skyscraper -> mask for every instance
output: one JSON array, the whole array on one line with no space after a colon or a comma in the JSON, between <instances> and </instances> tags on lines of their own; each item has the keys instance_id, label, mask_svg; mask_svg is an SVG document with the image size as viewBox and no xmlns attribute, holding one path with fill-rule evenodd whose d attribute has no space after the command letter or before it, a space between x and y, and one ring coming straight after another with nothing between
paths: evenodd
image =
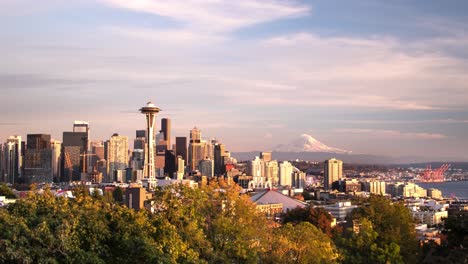
<instances>
[{"instance_id":1,"label":"skyscraper","mask_svg":"<svg viewBox=\"0 0 468 264\"><path fill-rule=\"evenodd\" d=\"M264 163L257 155L254 160L248 161L247 165L248 169L248 173L255 178L256 177L263 177L264 168Z\"/></svg>"},{"instance_id":2,"label":"skyscraper","mask_svg":"<svg viewBox=\"0 0 468 264\"><path fill-rule=\"evenodd\" d=\"M144 168L144 164L147 164L147 161L145 161L146 155L145 157L145 152L147 152L146 145L146 138L147 138L145 130L136 130L136 137L134 141L134 148L132 154L131 167L134 171L138 171L143 169Z\"/></svg>"},{"instance_id":3,"label":"skyscraper","mask_svg":"<svg viewBox=\"0 0 468 264\"><path fill-rule=\"evenodd\" d=\"M148 189L153 189L156 185L155 174L154 159L155 155L154 146L155 146L154 141L154 127L156 118L156 114L161 110L149 101L146 106L141 108L140 112L146 116L147 131L146 132L147 138L145 150L147 150L145 154L145 162L146 162L144 170L144 180L146 183Z\"/></svg>"},{"instance_id":4,"label":"skyscraper","mask_svg":"<svg viewBox=\"0 0 468 264\"><path fill-rule=\"evenodd\" d=\"M201 131L195 127L190 131L190 139L188 155L189 165L189 169L193 171L197 169L200 161L204 158L205 154L205 147L201 139Z\"/></svg>"},{"instance_id":5,"label":"skyscraper","mask_svg":"<svg viewBox=\"0 0 468 264\"><path fill-rule=\"evenodd\" d=\"M50 149L51 141L51 136L47 134L28 134L27 137L27 145L26 150L29 149Z\"/></svg>"},{"instance_id":6,"label":"skyscraper","mask_svg":"<svg viewBox=\"0 0 468 264\"><path fill-rule=\"evenodd\" d=\"M187 138L185 137L176 137L176 156L181 156L181 157L185 162L187 159Z\"/></svg>"},{"instance_id":7,"label":"skyscraper","mask_svg":"<svg viewBox=\"0 0 468 264\"><path fill-rule=\"evenodd\" d=\"M81 171L86 171L86 158L88 142L89 138L87 132L63 132L62 155L62 174L61 181L81 180Z\"/></svg>"},{"instance_id":8,"label":"skyscraper","mask_svg":"<svg viewBox=\"0 0 468 264\"><path fill-rule=\"evenodd\" d=\"M156 148L155 165L155 169L158 171L164 168L165 164L165 153L168 148L164 139L164 132L161 130L156 136ZM165 175L158 175L156 176L162 177Z\"/></svg>"},{"instance_id":9,"label":"skyscraper","mask_svg":"<svg viewBox=\"0 0 468 264\"><path fill-rule=\"evenodd\" d=\"M278 162L275 160L271 161L268 161L264 162L265 166L265 176L267 181L271 182L273 186L274 186L278 185L279 181L279 169Z\"/></svg>"},{"instance_id":10,"label":"skyscraper","mask_svg":"<svg viewBox=\"0 0 468 264\"><path fill-rule=\"evenodd\" d=\"M85 149L81 155L82 155L81 162L82 168L81 170L82 174L90 173L92 170L92 158L90 144L90 127L88 122L84 121L74 121L73 130L73 132L79 132L86 133L87 135L86 142L84 143Z\"/></svg>"},{"instance_id":11,"label":"skyscraper","mask_svg":"<svg viewBox=\"0 0 468 264\"><path fill-rule=\"evenodd\" d=\"M181 156L177 156L177 180L182 180L185 173L185 163L184 158L183 160Z\"/></svg>"},{"instance_id":12,"label":"skyscraper","mask_svg":"<svg viewBox=\"0 0 468 264\"><path fill-rule=\"evenodd\" d=\"M136 130L136 137L134 141L134 149L140 149L144 150L145 149L146 135L146 131L144 130Z\"/></svg>"},{"instance_id":13,"label":"skyscraper","mask_svg":"<svg viewBox=\"0 0 468 264\"><path fill-rule=\"evenodd\" d=\"M279 168L279 185L284 186L292 186L292 179L293 167L291 163L287 161L284 161L280 163Z\"/></svg>"},{"instance_id":14,"label":"skyscraper","mask_svg":"<svg viewBox=\"0 0 468 264\"><path fill-rule=\"evenodd\" d=\"M171 147L170 138L171 140L171 120L168 118L162 118L161 121L161 130L164 136L164 139L166 143L167 149L170 149Z\"/></svg>"},{"instance_id":15,"label":"skyscraper","mask_svg":"<svg viewBox=\"0 0 468 264\"><path fill-rule=\"evenodd\" d=\"M120 136L119 134L113 134L109 141L108 146L107 156L108 166L108 178L105 180L108 182L112 182L117 179L114 177L117 175L117 171L121 171L125 170L128 166L128 137L124 136Z\"/></svg>"},{"instance_id":16,"label":"skyscraper","mask_svg":"<svg viewBox=\"0 0 468 264\"><path fill-rule=\"evenodd\" d=\"M60 179L60 164L62 144L60 141L55 140L51 140L52 158L52 171L54 179L54 181L59 181Z\"/></svg>"},{"instance_id":17,"label":"skyscraper","mask_svg":"<svg viewBox=\"0 0 468 264\"><path fill-rule=\"evenodd\" d=\"M260 157L263 161L268 162L272 160L272 153L270 152L261 152L260 155Z\"/></svg>"},{"instance_id":18,"label":"skyscraper","mask_svg":"<svg viewBox=\"0 0 468 264\"><path fill-rule=\"evenodd\" d=\"M212 178L214 175L214 161L210 159L206 158L202 160L199 163L200 172L202 176L207 176L205 177Z\"/></svg>"},{"instance_id":19,"label":"skyscraper","mask_svg":"<svg viewBox=\"0 0 468 264\"><path fill-rule=\"evenodd\" d=\"M142 149L134 149L132 153L131 164L131 168L135 171L142 170L144 165L144 150Z\"/></svg>"},{"instance_id":20,"label":"skyscraper","mask_svg":"<svg viewBox=\"0 0 468 264\"><path fill-rule=\"evenodd\" d=\"M224 144L218 143L217 142L214 146L214 155L215 171L215 175L221 175L225 173L224 158L226 155L225 147Z\"/></svg>"},{"instance_id":21,"label":"skyscraper","mask_svg":"<svg viewBox=\"0 0 468 264\"><path fill-rule=\"evenodd\" d=\"M165 156L164 173L171 178L172 178L174 174L177 170L176 165L176 157L174 153L174 150L166 150L165 152Z\"/></svg>"},{"instance_id":22,"label":"skyscraper","mask_svg":"<svg viewBox=\"0 0 468 264\"><path fill-rule=\"evenodd\" d=\"M332 183L339 180L342 176L342 170L343 162L334 158L333 159L327 160L324 163L324 189L327 190L331 190L332 186Z\"/></svg>"},{"instance_id":23,"label":"skyscraper","mask_svg":"<svg viewBox=\"0 0 468 264\"><path fill-rule=\"evenodd\" d=\"M4 151L4 171L5 175L4 180L9 183L13 184L21 180L22 174L22 145L21 136L14 135L16 136L10 136L5 144Z\"/></svg>"},{"instance_id":24,"label":"skyscraper","mask_svg":"<svg viewBox=\"0 0 468 264\"><path fill-rule=\"evenodd\" d=\"M27 148L25 153L24 166L24 174L25 182L30 183L52 182L53 180L52 160L51 137L50 135L42 134L27 134Z\"/></svg>"}]
</instances>

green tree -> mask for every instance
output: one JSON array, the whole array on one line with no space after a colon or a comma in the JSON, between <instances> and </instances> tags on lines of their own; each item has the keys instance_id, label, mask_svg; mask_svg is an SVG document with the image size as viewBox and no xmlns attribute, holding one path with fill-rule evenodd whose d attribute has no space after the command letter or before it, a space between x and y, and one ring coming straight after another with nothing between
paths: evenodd
<instances>
[{"instance_id":1,"label":"green tree","mask_svg":"<svg viewBox=\"0 0 468 264\"><path fill-rule=\"evenodd\" d=\"M357 264L362 263L376 264L381 263L383 264L388 263L404 263L400 254L400 248L397 244L393 243L389 245L384 245L381 247L377 242L378 234L374 229L371 222L365 218L359 219L359 231L357 234L350 229L341 236L336 239L337 247L338 245L343 253L343 263Z\"/></svg>"},{"instance_id":2,"label":"green tree","mask_svg":"<svg viewBox=\"0 0 468 264\"><path fill-rule=\"evenodd\" d=\"M266 263L308 263L312 264L317 263L337 263L339 259L339 255L331 239L313 225L307 222L302 222L296 225L289 223L275 230L271 242L272 248L265 260Z\"/></svg>"},{"instance_id":3,"label":"green tree","mask_svg":"<svg viewBox=\"0 0 468 264\"><path fill-rule=\"evenodd\" d=\"M239 189L234 186L228 186L222 183L212 183L204 188L194 189L180 185L158 190L153 201L153 208L156 212L153 216L158 223L164 222L165 219L172 224L180 237L185 241L192 250L194 255L198 255L202 261L213 263L257 263L265 251L264 242L267 238L268 230L268 225L265 217L257 213L255 207L247 196L239 194Z\"/></svg>"},{"instance_id":4,"label":"green tree","mask_svg":"<svg viewBox=\"0 0 468 264\"><path fill-rule=\"evenodd\" d=\"M0 196L5 196L7 198L12 199L16 198L16 196L13 192L6 184L2 183L0 183Z\"/></svg>"},{"instance_id":5,"label":"green tree","mask_svg":"<svg viewBox=\"0 0 468 264\"><path fill-rule=\"evenodd\" d=\"M5 209L0 207L0 263L114 263L151 262L174 263L186 262L184 256L173 252L184 252L187 248L181 239L169 233L160 231L162 227L153 223L145 210L137 212L131 209L96 199L83 193L76 195L76 199L57 198L47 190L42 194L32 193L29 197L9 206ZM163 228L172 228L169 223ZM164 247L162 241L169 246ZM195 259L192 263L198 263Z\"/></svg>"},{"instance_id":6,"label":"green tree","mask_svg":"<svg viewBox=\"0 0 468 264\"><path fill-rule=\"evenodd\" d=\"M331 225L332 221L332 216L324 208L320 207L314 207L309 205L309 206L302 208L296 208L287 212L283 216L283 223L292 223L297 224L301 222L308 222L312 224L317 227L330 237L332 236L332 229Z\"/></svg>"},{"instance_id":7,"label":"green tree","mask_svg":"<svg viewBox=\"0 0 468 264\"><path fill-rule=\"evenodd\" d=\"M119 204L122 204L124 199L124 194L122 188L120 188L119 186L117 187L112 191L112 195L115 202Z\"/></svg>"},{"instance_id":8,"label":"green tree","mask_svg":"<svg viewBox=\"0 0 468 264\"><path fill-rule=\"evenodd\" d=\"M378 248L384 249L386 248L390 251L398 250L396 246L399 246L400 253L405 263L418 263L420 256L420 252L419 243L416 237L414 220L409 210L401 202L393 203L387 198L380 196L372 195L365 205L353 210L352 214L348 217L348 221L357 220L361 222L364 218L369 220L372 224L372 228L378 234L376 239Z\"/></svg>"}]
</instances>

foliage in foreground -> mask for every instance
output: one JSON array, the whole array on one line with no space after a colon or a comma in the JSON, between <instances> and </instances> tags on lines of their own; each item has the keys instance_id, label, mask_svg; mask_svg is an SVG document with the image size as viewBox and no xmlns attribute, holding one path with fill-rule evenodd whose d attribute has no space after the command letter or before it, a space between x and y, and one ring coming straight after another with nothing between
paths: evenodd
<instances>
[{"instance_id":1,"label":"foliage in foreground","mask_svg":"<svg viewBox=\"0 0 468 264\"><path fill-rule=\"evenodd\" d=\"M199 189L192 189L182 186L178 186L157 190L153 203L155 213L151 214L144 210L137 212L112 202L108 197L90 196L82 191L76 191L76 199L57 198L47 191L43 195L34 194L0 211L0 263L172 263L336 263L339 257L333 242L317 228L308 223L300 223L295 226L288 224L278 228L263 216L258 214L247 196L240 196L236 187L220 185Z\"/></svg>"}]
</instances>

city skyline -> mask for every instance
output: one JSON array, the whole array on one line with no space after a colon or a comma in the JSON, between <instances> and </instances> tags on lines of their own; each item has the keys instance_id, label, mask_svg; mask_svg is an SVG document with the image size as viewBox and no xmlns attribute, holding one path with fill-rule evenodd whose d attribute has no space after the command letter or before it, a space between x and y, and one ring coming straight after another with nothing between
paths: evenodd
<instances>
[{"instance_id":1,"label":"city skyline","mask_svg":"<svg viewBox=\"0 0 468 264\"><path fill-rule=\"evenodd\" d=\"M1 100L0 141L4 143L9 136L43 133L61 141L62 131L69 131L74 120L90 121L90 139L106 140L115 133L132 137L137 129L143 129L137 107L150 100L163 110L155 123L159 132L161 118L171 118L172 124L171 141L177 136L188 136L189 130L196 126L201 129L205 138L217 137L232 151L273 150L278 144L288 144L305 133L332 147L365 154L397 156L417 155L432 159L456 157L460 160L468 160L468 89L466 85L468 66L466 48L468 31L467 3L459 0L441 4L437 1L396 1L391 4L380 1L356 1L344 3L335 1L187 2L183 11L176 0L162 4L155 1L147 1L132 5L127 1L112 0L100 1L84 0L66 4L47 0L39 7L31 1L7 1L0 3L1 24L0 49L5 56L0 65L0 96Z\"/></svg>"}]
</instances>

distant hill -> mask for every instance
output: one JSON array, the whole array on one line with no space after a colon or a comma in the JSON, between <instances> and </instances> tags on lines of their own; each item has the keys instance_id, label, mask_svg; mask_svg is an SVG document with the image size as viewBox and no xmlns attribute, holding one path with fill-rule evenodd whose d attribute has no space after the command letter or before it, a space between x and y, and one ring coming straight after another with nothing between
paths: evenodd
<instances>
[{"instance_id":1,"label":"distant hill","mask_svg":"<svg viewBox=\"0 0 468 264\"><path fill-rule=\"evenodd\" d=\"M398 163L390 158L370 155L340 154L342 153L316 152L280 152L274 151L272 153L273 159L281 161L286 160L293 160L300 159L298 160L317 161L323 161L327 159L334 158L340 159L347 163L366 164L385 164ZM251 160L255 158L255 156L259 156L260 151L255 151L251 152L239 152L231 153L231 155L240 161Z\"/></svg>"},{"instance_id":2,"label":"distant hill","mask_svg":"<svg viewBox=\"0 0 468 264\"><path fill-rule=\"evenodd\" d=\"M290 160L323 161L332 158L337 158L348 164L391 165L402 167L415 167L417 163L419 167L425 167L427 162L430 162L436 160L452 160L457 161L457 158L450 158L438 159L414 156L400 156L396 157L365 154L356 154L351 151L329 146L319 141L310 135L306 134L302 134L288 143L277 145L272 151L273 159L280 161L286 160ZM259 156L260 151L253 151L249 152L235 152L230 155L240 161L253 160L255 156ZM448 162L436 162L432 167L439 167L443 164ZM463 166L464 162L458 162L461 164L456 166ZM455 164L456 162L449 162L447 163Z\"/></svg>"},{"instance_id":3,"label":"distant hill","mask_svg":"<svg viewBox=\"0 0 468 264\"><path fill-rule=\"evenodd\" d=\"M446 163L451 163L453 168L463 168L468 165L468 162L430 162L435 159L420 157L414 157L408 156L396 157L361 154L347 154L341 153L319 152L291 152L273 151L272 154L273 159L280 161L287 160L293 160L322 161L332 158L336 158L342 160L346 163L357 164L373 164L390 165L402 167L420 167L424 167L428 164L433 164L432 167L440 167L441 164ZM252 151L250 152L235 152L230 154L239 161L251 160L260 155L260 151Z\"/></svg>"}]
</instances>

